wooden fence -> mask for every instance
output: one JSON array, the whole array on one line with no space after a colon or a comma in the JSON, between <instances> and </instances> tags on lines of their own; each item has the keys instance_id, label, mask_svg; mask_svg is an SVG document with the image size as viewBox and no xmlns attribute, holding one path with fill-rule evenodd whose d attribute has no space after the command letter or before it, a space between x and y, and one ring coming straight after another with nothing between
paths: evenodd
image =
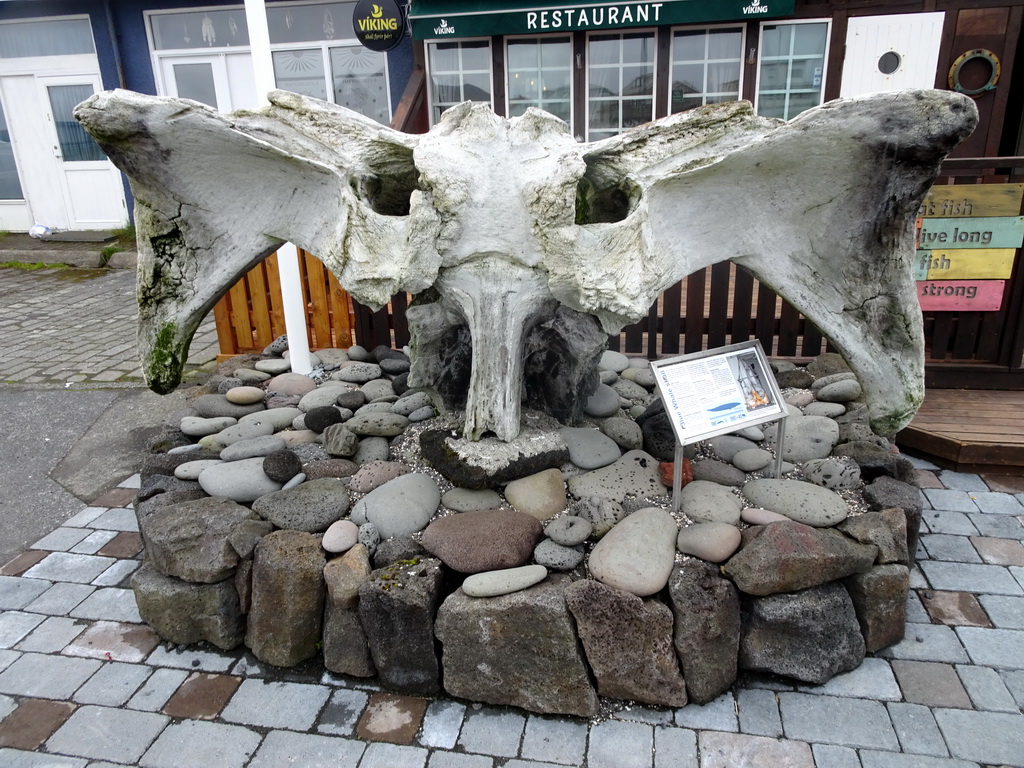
<instances>
[{"instance_id":1,"label":"wooden fence","mask_svg":"<svg viewBox=\"0 0 1024 768\"><path fill-rule=\"evenodd\" d=\"M693 274L664 292L651 307L646 318L608 339L610 348L649 358L694 352L757 338L770 356L807 359L830 349L827 338L799 312L742 268L724 261ZM1024 287L1017 255L999 312L923 312L930 387L1024 388L1024 326L1022 322ZM369 349L382 344L400 347L410 340L405 315L409 299L405 293L394 296L388 305L376 313L352 300L316 258L300 250L300 261L311 348L346 347L355 342ZM215 308L222 357L261 349L284 330L276 260L271 256L237 283ZM938 184L1018 183L1024 179L1024 158L947 160Z\"/></svg>"}]
</instances>

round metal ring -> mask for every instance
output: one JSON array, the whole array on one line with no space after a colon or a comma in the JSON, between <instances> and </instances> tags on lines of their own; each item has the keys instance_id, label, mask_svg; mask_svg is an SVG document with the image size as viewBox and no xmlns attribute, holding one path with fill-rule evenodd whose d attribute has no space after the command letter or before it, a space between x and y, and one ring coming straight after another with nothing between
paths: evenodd
<instances>
[{"instance_id":1,"label":"round metal ring","mask_svg":"<svg viewBox=\"0 0 1024 768\"><path fill-rule=\"evenodd\" d=\"M1001 73L1001 67L998 57L990 51L985 49L973 49L962 54L955 60L949 72L948 82L950 88L970 96L978 95L988 91L994 90ZM980 58L987 62L992 69L988 81L978 89L966 89L960 82L960 73L963 67L967 62Z\"/></svg>"}]
</instances>

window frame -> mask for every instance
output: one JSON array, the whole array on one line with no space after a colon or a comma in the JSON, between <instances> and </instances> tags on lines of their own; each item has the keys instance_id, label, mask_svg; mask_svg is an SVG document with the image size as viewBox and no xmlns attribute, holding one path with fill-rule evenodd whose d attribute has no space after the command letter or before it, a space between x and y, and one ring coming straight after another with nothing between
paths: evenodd
<instances>
[{"instance_id":1,"label":"window frame","mask_svg":"<svg viewBox=\"0 0 1024 768\"><path fill-rule=\"evenodd\" d=\"M575 114L576 85L574 76L575 46L574 35L570 32L543 35L507 35L503 37L505 90L505 115L511 115L510 84L511 68L509 62L509 43L519 41L535 41L542 44L545 40L563 40L569 43L569 54L567 64L567 76L569 87L569 94L567 99L569 116L566 121L569 126L570 132L574 132Z\"/></svg>"},{"instance_id":2,"label":"window frame","mask_svg":"<svg viewBox=\"0 0 1024 768\"><path fill-rule=\"evenodd\" d=\"M831 17L808 19L788 19L765 21L760 23L758 31L758 50L755 74L754 93L754 113L760 115L761 85L762 64L766 61L763 54L765 27L792 26L811 24L825 24L825 42L823 51L821 55L822 65L822 70L818 92L818 102L815 106L821 106L825 101L825 93L828 75L828 66L833 26ZM802 110L795 115L789 116L789 96L793 93L810 93L809 89L799 89L795 91L789 88L790 77L788 73L786 90L780 93L785 93L787 99L784 120L788 121L794 118L811 107ZM776 60L792 62L798 58L809 59L818 57L805 56L795 57L791 55L784 58L778 57L772 57ZM791 65L787 71L791 73Z\"/></svg>"},{"instance_id":3,"label":"window frame","mask_svg":"<svg viewBox=\"0 0 1024 768\"><path fill-rule=\"evenodd\" d=\"M744 95L747 41L747 25L742 22L732 22L728 23L695 26L691 25L674 26L669 29L670 41L667 66L667 75L669 80L666 97L667 102L665 106L666 115L679 114L672 111L673 101L672 95L673 73L676 63L676 56L677 32L687 32L702 31L706 33L715 30L739 30L741 36L738 62L739 68L738 88L735 101L742 100ZM705 69L705 84L706 86L708 64L713 62L706 57L703 61ZM707 104L707 91L701 92L702 106Z\"/></svg>"},{"instance_id":4,"label":"window frame","mask_svg":"<svg viewBox=\"0 0 1024 768\"><path fill-rule=\"evenodd\" d=\"M487 51L489 90L489 104L493 111L495 95L495 70L493 58L493 43L491 38L483 36L468 38L434 38L423 41L424 51L424 65L426 77L428 104L428 114L429 126L433 127L443 112L460 102L448 104L435 119L435 99L432 62L430 52L430 46L434 44L456 44L461 47L463 43L486 42ZM465 81L460 79L460 91L464 93ZM464 71L460 69L459 73L461 78ZM479 70L471 70L472 73Z\"/></svg>"},{"instance_id":5,"label":"window frame","mask_svg":"<svg viewBox=\"0 0 1024 768\"><path fill-rule=\"evenodd\" d=\"M613 137L591 138L591 97L590 92L591 82L591 41L594 37L615 35L619 36L620 42L625 35L649 35L652 46L651 56L652 80L650 100L651 104L650 118L642 124L656 120L659 78L659 44L657 27L640 27L638 28L622 28L588 31L584 40L585 58L584 84L583 89L584 134L586 142L600 141ZM622 127L622 105L624 98L621 94L616 98L619 105L619 125L617 136L630 128ZM621 59L618 66L621 74L623 66ZM601 132L609 129L593 129ZM610 98L602 100L611 102Z\"/></svg>"}]
</instances>

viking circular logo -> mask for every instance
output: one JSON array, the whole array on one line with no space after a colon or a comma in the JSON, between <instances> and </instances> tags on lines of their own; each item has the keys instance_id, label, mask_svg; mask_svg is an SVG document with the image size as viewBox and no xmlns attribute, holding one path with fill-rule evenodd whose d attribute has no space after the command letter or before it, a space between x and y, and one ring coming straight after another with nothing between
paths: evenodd
<instances>
[{"instance_id":1,"label":"viking circular logo","mask_svg":"<svg viewBox=\"0 0 1024 768\"><path fill-rule=\"evenodd\" d=\"M353 27L357 38L363 46L372 50L383 52L393 49L400 43L405 31L405 19L399 4L393 0L360 0L355 6L353 13Z\"/></svg>"}]
</instances>

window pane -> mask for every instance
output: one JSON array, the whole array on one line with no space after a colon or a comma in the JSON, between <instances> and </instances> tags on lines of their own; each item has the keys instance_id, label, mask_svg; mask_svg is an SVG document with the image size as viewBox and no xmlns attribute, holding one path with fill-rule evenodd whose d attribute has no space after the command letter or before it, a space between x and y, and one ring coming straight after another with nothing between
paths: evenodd
<instances>
[{"instance_id":1,"label":"window pane","mask_svg":"<svg viewBox=\"0 0 1024 768\"><path fill-rule=\"evenodd\" d=\"M488 74L467 74L464 78L464 86L463 99L468 100L484 102L490 102L490 78Z\"/></svg>"},{"instance_id":2,"label":"window pane","mask_svg":"<svg viewBox=\"0 0 1024 768\"><path fill-rule=\"evenodd\" d=\"M352 22L355 3L322 3L310 5L302 5L293 3L286 6L268 6L266 10L271 44L330 40L354 39L355 35Z\"/></svg>"},{"instance_id":3,"label":"window pane","mask_svg":"<svg viewBox=\"0 0 1024 768\"><path fill-rule=\"evenodd\" d=\"M740 28L721 28L717 29L676 31L673 38L671 99L670 108L673 113L705 104L739 99L742 62L742 36Z\"/></svg>"},{"instance_id":4,"label":"window pane","mask_svg":"<svg viewBox=\"0 0 1024 768\"><path fill-rule=\"evenodd\" d=\"M434 43L430 45L430 57L431 71L435 73L441 73L456 72L460 70L459 43Z\"/></svg>"},{"instance_id":5,"label":"window pane","mask_svg":"<svg viewBox=\"0 0 1024 768\"><path fill-rule=\"evenodd\" d=\"M216 10L152 15L151 20L156 50L183 49L210 47L245 46L249 44L248 33L244 10L243 8L228 10Z\"/></svg>"},{"instance_id":6,"label":"window pane","mask_svg":"<svg viewBox=\"0 0 1024 768\"><path fill-rule=\"evenodd\" d=\"M622 62L652 62L654 46L653 43L653 35L647 34L641 35L624 35L622 43Z\"/></svg>"},{"instance_id":7,"label":"window pane","mask_svg":"<svg viewBox=\"0 0 1024 768\"><path fill-rule=\"evenodd\" d=\"M731 93L738 99L739 89L740 66L738 62L732 63L708 64L706 92L716 94Z\"/></svg>"},{"instance_id":8,"label":"window pane","mask_svg":"<svg viewBox=\"0 0 1024 768\"><path fill-rule=\"evenodd\" d=\"M653 119L653 99L633 99L633 100L623 100L623 129L647 123Z\"/></svg>"},{"instance_id":9,"label":"window pane","mask_svg":"<svg viewBox=\"0 0 1024 768\"><path fill-rule=\"evenodd\" d=\"M490 48L488 42L481 42L462 43L462 68L465 71L476 70L490 71Z\"/></svg>"},{"instance_id":10,"label":"window pane","mask_svg":"<svg viewBox=\"0 0 1024 768\"><path fill-rule=\"evenodd\" d=\"M11 58L95 53L90 24L87 19L61 20L56 20L7 23L0 24L0 58Z\"/></svg>"},{"instance_id":11,"label":"window pane","mask_svg":"<svg viewBox=\"0 0 1024 768\"><path fill-rule=\"evenodd\" d=\"M708 59L732 59L741 54L742 35L739 30L710 30L708 42Z\"/></svg>"},{"instance_id":12,"label":"window pane","mask_svg":"<svg viewBox=\"0 0 1024 768\"><path fill-rule=\"evenodd\" d=\"M386 55L358 46L331 48L331 63L334 81L334 95L336 103L359 112L374 119L383 124L390 123L390 106L387 95L386 68Z\"/></svg>"},{"instance_id":13,"label":"window pane","mask_svg":"<svg viewBox=\"0 0 1024 768\"><path fill-rule=\"evenodd\" d=\"M596 66L608 64L618 64L620 61L620 49L618 37L598 36L592 36L589 41L589 61L591 66Z\"/></svg>"},{"instance_id":14,"label":"window pane","mask_svg":"<svg viewBox=\"0 0 1024 768\"><path fill-rule=\"evenodd\" d=\"M705 57L706 37L703 31L697 32L676 32L674 43L674 56L676 61L704 61Z\"/></svg>"},{"instance_id":15,"label":"window pane","mask_svg":"<svg viewBox=\"0 0 1024 768\"><path fill-rule=\"evenodd\" d=\"M610 101L605 101L591 102L589 106L590 123L591 133L595 129L613 128L612 133L619 133L619 103L616 99Z\"/></svg>"},{"instance_id":16,"label":"window pane","mask_svg":"<svg viewBox=\"0 0 1024 768\"><path fill-rule=\"evenodd\" d=\"M629 127L650 121L653 117L654 70L653 63L653 35L646 33L594 35L588 38L588 140L605 135L611 135Z\"/></svg>"},{"instance_id":17,"label":"window pane","mask_svg":"<svg viewBox=\"0 0 1024 768\"><path fill-rule=\"evenodd\" d=\"M323 100L328 100L322 50L316 48L311 49L288 51L277 51L272 54L276 86L280 88Z\"/></svg>"},{"instance_id":18,"label":"window pane","mask_svg":"<svg viewBox=\"0 0 1024 768\"><path fill-rule=\"evenodd\" d=\"M758 81L758 111L761 115L791 119L803 111L821 103L821 92L824 76L824 57L828 31L828 22L771 25L763 28L761 60ZM770 37L780 43L770 48L775 52L772 56L768 56L769 46L765 43Z\"/></svg>"},{"instance_id":19,"label":"window pane","mask_svg":"<svg viewBox=\"0 0 1024 768\"><path fill-rule=\"evenodd\" d=\"M674 70L673 91L679 91L683 93L703 93L704 67L702 64L689 64L677 66Z\"/></svg>"},{"instance_id":20,"label":"window pane","mask_svg":"<svg viewBox=\"0 0 1024 768\"><path fill-rule=\"evenodd\" d=\"M106 157L95 142L86 132L73 116L73 108L93 94L93 88L88 85L68 85L66 86L51 86L47 88L61 153L64 162L93 161L102 161Z\"/></svg>"},{"instance_id":21,"label":"window pane","mask_svg":"<svg viewBox=\"0 0 1024 768\"><path fill-rule=\"evenodd\" d=\"M471 41L458 43L427 43L427 54L430 67L430 98L432 120L437 121L444 109L467 100L491 103L490 47L488 41Z\"/></svg>"},{"instance_id":22,"label":"window pane","mask_svg":"<svg viewBox=\"0 0 1024 768\"><path fill-rule=\"evenodd\" d=\"M14 158L12 145L2 105L0 103L0 199L9 200L16 200L23 199L23 195Z\"/></svg>"},{"instance_id":23,"label":"window pane","mask_svg":"<svg viewBox=\"0 0 1024 768\"><path fill-rule=\"evenodd\" d=\"M204 103L216 109L217 101L212 65L208 63L173 64L175 81L179 97L190 99Z\"/></svg>"}]
</instances>

